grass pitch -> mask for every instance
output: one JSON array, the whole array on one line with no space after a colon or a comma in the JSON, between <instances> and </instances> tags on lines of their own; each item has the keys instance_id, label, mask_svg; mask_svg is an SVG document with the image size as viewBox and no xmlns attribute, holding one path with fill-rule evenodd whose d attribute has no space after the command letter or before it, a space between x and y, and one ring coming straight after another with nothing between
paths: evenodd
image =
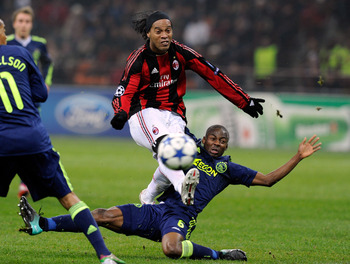
<instances>
[{"instance_id":1,"label":"grass pitch","mask_svg":"<svg viewBox=\"0 0 350 264\"><path fill-rule=\"evenodd\" d=\"M208 246L214 249L239 248L247 252L249 263L350 263L350 176L350 153L328 153L321 150L303 161L299 165L291 174L271 188L259 187L230 186L215 198L198 218L198 225L191 238L193 242ZM91 209L127 203L138 203L139 192L147 186L157 165L148 151L136 145L133 141L97 138L52 137L53 144L60 153L63 163L78 196L88 204ZM19 181L17 176L12 184L7 198L0 198L0 232L1 244L0 249L1 263L98 263L93 249L82 234L70 233L44 233L33 237L17 231L23 224L18 214L17 190ZM107 245L112 252L128 263L160 263L231 263L227 261L181 260L176 261L166 258L161 251L161 244L136 237L126 237L101 228ZM293 151L275 150L250 150L232 149L227 152L234 162L268 173L284 163L295 153L297 145ZM32 204L35 209L43 208L44 216L49 217L67 213L54 198L48 198Z\"/></svg>"}]
</instances>

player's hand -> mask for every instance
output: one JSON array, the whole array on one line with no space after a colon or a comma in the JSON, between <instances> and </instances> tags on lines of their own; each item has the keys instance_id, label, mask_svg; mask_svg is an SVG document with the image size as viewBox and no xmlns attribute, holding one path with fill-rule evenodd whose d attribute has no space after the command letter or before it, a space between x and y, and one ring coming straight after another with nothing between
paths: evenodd
<instances>
[{"instance_id":1,"label":"player's hand","mask_svg":"<svg viewBox=\"0 0 350 264\"><path fill-rule=\"evenodd\" d=\"M127 113L123 110L121 110L121 111L116 114L115 114L110 123L111 123L112 127L117 130L121 130L124 126L128 119Z\"/></svg>"},{"instance_id":2,"label":"player's hand","mask_svg":"<svg viewBox=\"0 0 350 264\"><path fill-rule=\"evenodd\" d=\"M319 141L319 137L318 137L315 135L313 135L308 141L306 137L305 137L303 141L299 144L298 152L301 159L303 159L311 155L315 152L321 149L321 144L323 143L316 143Z\"/></svg>"},{"instance_id":3,"label":"player's hand","mask_svg":"<svg viewBox=\"0 0 350 264\"><path fill-rule=\"evenodd\" d=\"M250 98L250 101L249 101L247 106L242 109L245 112L254 118L258 118L260 113L261 116L263 113L263 106L259 103L264 103L265 101L264 99L258 98Z\"/></svg>"}]
</instances>

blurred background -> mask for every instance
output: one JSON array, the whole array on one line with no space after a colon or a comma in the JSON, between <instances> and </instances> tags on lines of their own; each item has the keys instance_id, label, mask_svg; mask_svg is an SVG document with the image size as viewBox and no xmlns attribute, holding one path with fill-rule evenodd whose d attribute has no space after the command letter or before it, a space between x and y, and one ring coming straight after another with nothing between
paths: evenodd
<instances>
[{"instance_id":1,"label":"blurred background","mask_svg":"<svg viewBox=\"0 0 350 264\"><path fill-rule=\"evenodd\" d=\"M0 17L5 21L7 34L13 33L11 18L13 10L25 5L31 5L35 12L33 34L46 38L49 52L54 62L53 84L47 110L43 105L43 118L51 132L67 132L104 135L105 131L115 135L117 131L111 131L109 121L112 115L110 101L124 69L126 60L131 52L145 43L142 37L131 28L131 16L139 11L163 10L172 18L175 39L190 46L219 68L251 95L257 95L269 99L265 105L266 113L263 118L253 121L239 111L232 114L232 105L223 108L222 97L218 96L216 107L212 99L205 101L207 97L203 91L212 91L211 87L197 75L189 72L187 81L189 98L187 102L189 127L201 135L209 122L199 122L210 118L213 122L223 122L229 126L242 146L263 147L274 147L288 141L286 137L298 138L304 134L316 133L329 137L331 142L337 137L336 151L341 145L346 151L350 149L350 2L346 0L224 0L217 1L201 0L151 0L147 1L125 0L1 0L0 5ZM93 87L93 93L103 96L96 107L91 106L97 97L82 98L82 94L86 92ZM106 119L93 126L100 126L95 130L91 128L93 121L104 115ZM61 90L67 90L76 97L65 100L69 94L63 94ZM59 128L50 128L54 118L59 124ZM127 127L123 133L117 135L128 135ZM72 128L79 121L79 127ZM70 118L67 124L67 112Z\"/></svg>"},{"instance_id":2,"label":"blurred background","mask_svg":"<svg viewBox=\"0 0 350 264\"><path fill-rule=\"evenodd\" d=\"M246 90L271 91L350 93L350 9L350 2L346 0L224 0L217 1L199 0L160 1L156 0L143 1L130 0L74 0L1 0L0 5L0 16L7 25L7 34L14 33L11 24L11 14L17 8L24 5L32 5L36 15L32 33L46 38L48 42L48 47L55 64L54 84L117 85L130 52L142 45L144 40L130 26L131 16L138 12L148 10L163 10L169 14L174 24L174 38L192 47L218 67ZM193 77L189 82L189 89L207 88L205 84Z\"/></svg>"}]
</instances>

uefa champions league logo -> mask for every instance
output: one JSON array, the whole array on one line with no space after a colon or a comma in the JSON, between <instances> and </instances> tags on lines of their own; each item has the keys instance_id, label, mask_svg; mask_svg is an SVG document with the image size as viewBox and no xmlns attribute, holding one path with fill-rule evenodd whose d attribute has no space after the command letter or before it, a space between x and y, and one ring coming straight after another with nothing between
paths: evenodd
<instances>
[{"instance_id":1,"label":"uefa champions league logo","mask_svg":"<svg viewBox=\"0 0 350 264\"><path fill-rule=\"evenodd\" d=\"M116 90L114 95L117 97L121 97L124 93L125 92L125 88L121 85L119 85Z\"/></svg>"}]
</instances>

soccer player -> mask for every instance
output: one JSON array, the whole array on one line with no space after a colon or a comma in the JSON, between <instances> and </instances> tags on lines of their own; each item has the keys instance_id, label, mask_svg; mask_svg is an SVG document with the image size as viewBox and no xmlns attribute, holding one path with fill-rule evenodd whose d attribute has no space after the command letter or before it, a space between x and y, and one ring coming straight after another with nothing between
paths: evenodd
<instances>
[{"instance_id":1,"label":"soccer player","mask_svg":"<svg viewBox=\"0 0 350 264\"><path fill-rule=\"evenodd\" d=\"M25 6L15 11L12 15L13 27L15 32L7 37L7 45L17 45L22 46L28 50L31 54L35 62L41 70L42 75L48 88L52 85L53 62L48 52L46 39L35 35L30 35L33 27L34 11L30 6Z\"/></svg>"},{"instance_id":2,"label":"soccer player","mask_svg":"<svg viewBox=\"0 0 350 264\"><path fill-rule=\"evenodd\" d=\"M65 209L69 211L72 221L86 236L94 248L101 263L124 263L111 253L106 246L96 223L87 205L76 196L66 172L61 163L59 154L54 150L47 132L42 123L38 110L35 105L36 102L43 102L47 99L48 93L43 77L28 51L21 46L6 46L5 23L0 18L0 141L0 162L1 174L0 197L6 197L12 180L17 173L29 189L34 202L49 196L56 197ZM32 229L30 233L35 234L41 231ZM32 215L28 218L35 218L38 216ZM26 200L24 196L21 198Z\"/></svg>"},{"instance_id":3,"label":"soccer player","mask_svg":"<svg viewBox=\"0 0 350 264\"><path fill-rule=\"evenodd\" d=\"M95 209L92 214L99 225L118 233L129 235L135 235L156 241L161 241L164 254L170 258L217 259L240 260L247 260L246 253L239 249L221 250L216 250L194 243L189 240L192 232L196 227L198 215L216 195L223 191L227 186L240 184L248 187L255 185L271 187L291 172L300 161L318 151L321 147L321 143L317 143L319 139L315 134L308 141L305 137L299 145L297 153L286 163L277 169L265 175L260 172L232 162L229 156L223 156L228 146L229 134L226 128L220 125L215 125L207 128L206 135L202 138L197 157L190 171L195 171L200 174L200 179L195 192L195 204L188 206L184 205L178 192L171 186L158 198L159 204L129 204L112 207L108 209ZM68 215L50 218L41 217L27 225L27 230L39 228L45 231L62 231L75 232L79 231ZM32 207L27 203L23 214L34 215L39 217Z\"/></svg>"},{"instance_id":4,"label":"soccer player","mask_svg":"<svg viewBox=\"0 0 350 264\"><path fill-rule=\"evenodd\" d=\"M52 83L52 79L53 65L52 60L47 50L46 41L44 38L32 35L31 36L31 31L33 27L34 11L30 6L26 6L16 10L12 15L13 27L16 33L7 36L7 45L15 45L22 46L28 50L31 54L36 64L41 67L41 72L44 78L48 90ZM20 197L23 195L27 196L29 193L27 186L21 181L19 188L18 195ZM36 103L36 107L40 107L40 103Z\"/></svg>"},{"instance_id":5,"label":"soccer player","mask_svg":"<svg viewBox=\"0 0 350 264\"><path fill-rule=\"evenodd\" d=\"M215 66L209 62L199 53L173 39L173 25L168 15L158 10L150 14L142 13L133 20L134 29L147 41L142 47L132 52L128 59L120 82L116 90L112 103L115 114L110 124L117 130L122 129L128 120L131 136L138 145L148 148L156 159L157 146L163 137L170 133L183 133L186 125L186 110L183 100L186 90L186 77L185 70L191 70L197 73L225 98L250 115L255 118L263 114L262 99L252 98ZM147 188L141 192L140 199L142 203L152 203L155 197L163 191L165 187L164 183L169 179L174 186L175 190L181 194L183 202L192 204L194 191L198 180L197 175L184 175L182 171L165 171L158 159L159 166L156 170L150 183Z\"/></svg>"}]
</instances>

